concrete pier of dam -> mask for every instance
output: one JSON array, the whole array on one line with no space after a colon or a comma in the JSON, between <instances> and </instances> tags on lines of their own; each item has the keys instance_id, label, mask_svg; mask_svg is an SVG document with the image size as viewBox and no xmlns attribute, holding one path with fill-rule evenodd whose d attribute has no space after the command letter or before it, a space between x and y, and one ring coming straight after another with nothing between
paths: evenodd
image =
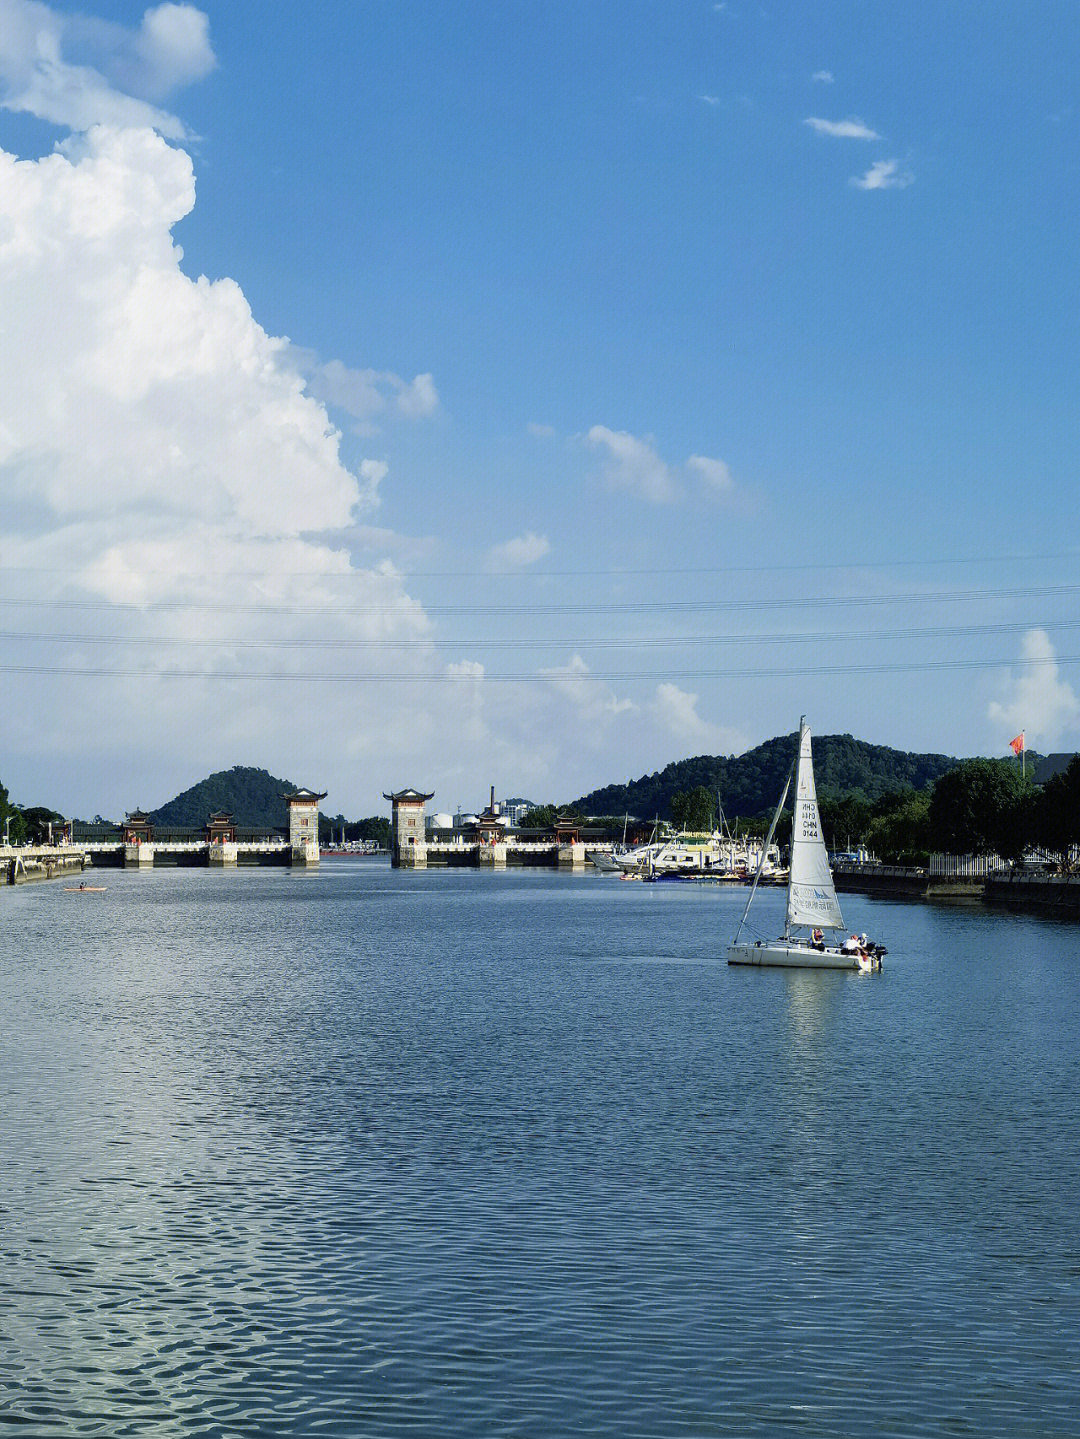
<instances>
[{"instance_id":1,"label":"concrete pier of dam","mask_svg":"<svg viewBox=\"0 0 1080 1439\"><path fill-rule=\"evenodd\" d=\"M93 867L150 870L157 867L203 867L231 869L244 865L275 865L308 868L319 865L318 820L320 802L326 794L303 789L281 797L287 807L287 824L282 827L243 828L236 825L232 815L222 811L210 814L202 828L168 828L155 824L150 815L140 810L130 811L122 824L74 825L71 838Z\"/></svg>"},{"instance_id":2,"label":"concrete pier of dam","mask_svg":"<svg viewBox=\"0 0 1080 1439\"><path fill-rule=\"evenodd\" d=\"M13 846L0 846L0 883L11 885L81 874L90 862L86 850L71 845Z\"/></svg>"},{"instance_id":3,"label":"concrete pier of dam","mask_svg":"<svg viewBox=\"0 0 1080 1439\"><path fill-rule=\"evenodd\" d=\"M560 817L550 832L514 831L507 828L492 788L489 804L468 829L450 839L430 839L425 828L425 805L435 795L410 788L383 794L392 803L391 846L391 867L420 870L435 867L472 867L497 871L512 867L535 866L577 871L585 869L585 845L578 819Z\"/></svg>"}]
</instances>

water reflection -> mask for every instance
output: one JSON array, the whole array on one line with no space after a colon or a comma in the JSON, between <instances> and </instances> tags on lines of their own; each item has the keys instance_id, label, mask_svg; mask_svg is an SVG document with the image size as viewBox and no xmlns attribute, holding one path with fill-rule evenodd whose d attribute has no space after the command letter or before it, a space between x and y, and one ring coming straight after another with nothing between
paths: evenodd
<instances>
[{"instance_id":1,"label":"water reflection","mask_svg":"<svg viewBox=\"0 0 1080 1439\"><path fill-rule=\"evenodd\" d=\"M5 1296L0 1413L32 1435L512 1434L937 1435L954 1428L1005 1436L1068 1433L1080 1404L1080 1239L1070 1219L1080 1199L1080 1160L1070 1144L1080 1038L1074 928L1011 916L877 905L891 953L883 976L728 970L722 954L741 897L548 876L426 876L331 868L297 886L275 874L118 876L93 930L50 888L5 907L13 956L3 994L5 1102L0 1118Z\"/></svg>"}]
</instances>

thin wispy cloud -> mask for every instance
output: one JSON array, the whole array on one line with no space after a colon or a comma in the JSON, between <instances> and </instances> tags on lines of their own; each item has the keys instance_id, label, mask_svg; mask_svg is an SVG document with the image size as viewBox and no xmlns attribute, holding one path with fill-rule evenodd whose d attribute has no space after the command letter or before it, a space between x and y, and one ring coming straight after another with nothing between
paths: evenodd
<instances>
[{"instance_id":1,"label":"thin wispy cloud","mask_svg":"<svg viewBox=\"0 0 1080 1439\"><path fill-rule=\"evenodd\" d=\"M708 94L702 94L698 97L703 103L711 107L715 107L720 105L721 101L719 96Z\"/></svg>"},{"instance_id":2,"label":"thin wispy cloud","mask_svg":"<svg viewBox=\"0 0 1080 1439\"><path fill-rule=\"evenodd\" d=\"M604 475L611 488L627 490L652 503L672 503L684 497L682 478L687 476L698 481L700 489L713 496L731 496L736 489L729 467L722 459L695 454L688 457L681 467L671 465L658 453L651 437L642 438L624 431L620 433L598 425L591 428L586 437L590 447L604 451Z\"/></svg>"},{"instance_id":3,"label":"thin wispy cloud","mask_svg":"<svg viewBox=\"0 0 1080 1439\"><path fill-rule=\"evenodd\" d=\"M389 371L350 368L337 359L323 363L309 350L290 346L290 358L306 379L309 392L323 403L340 410L361 423L361 433L370 433L374 427L370 422L377 416L392 412L406 419L427 418L439 408L439 397L431 373L421 373L409 380Z\"/></svg>"},{"instance_id":4,"label":"thin wispy cloud","mask_svg":"<svg viewBox=\"0 0 1080 1439\"><path fill-rule=\"evenodd\" d=\"M665 682L657 686L650 708L653 717L665 732L684 749L699 753L719 753L742 750L746 743L745 736L738 730L713 724L698 713L699 695L682 689L673 683Z\"/></svg>"},{"instance_id":5,"label":"thin wispy cloud","mask_svg":"<svg viewBox=\"0 0 1080 1439\"><path fill-rule=\"evenodd\" d=\"M624 431L614 431L602 425L595 425L589 430L586 438L590 446L603 452L605 477L612 488L627 490L652 503L670 503L678 497L679 489L671 469L659 455L649 439L643 439Z\"/></svg>"},{"instance_id":6,"label":"thin wispy cloud","mask_svg":"<svg viewBox=\"0 0 1080 1439\"><path fill-rule=\"evenodd\" d=\"M549 554L551 546L546 536L542 536L529 531L524 534L492 547L488 552L486 560L486 567L489 572L498 573L521 570L534 563Z\"/></svg>"},{"instance_id":7,"label":"thin wispy cloud","mask_svg":"<svg viewBox=\"0 0 1080 1439\"><path fill-rule=\"evenodd\" d=\"M858 117L851 117L838 121L833 121L819 117L812 116L805 119L804 123L819 134L835 138L867 140L876 140L882 137Z\"/></svg>"},{"instance_id":8,"label":"thin wispy cloud","mask_svg":"<svg viewBox=\"0 0 1080 1439\"><path fill-rule=\"evenodd\" d=\"M827 84L834 84L834 76L832 72L827 70L817 70L811 77L813 82Z\"/></svg>"},{"instance_id":9,"label":"thin wispy cloud","mask_svg":"<svg viewBox=\"0 0 1080 1439\"><path fill-rule=\"evenodd\" d=\"M914 182L914 175L901 167L901 162L897 159L876 161L862 176L851 176L850 184L856 188L868 191L898 188L905 188Z\"/></svg>"},{"instance_id":10,"label":"thin wispy cloud","mask_svg":"<svg viewBox=\"0 0 1080 1439\"><path fill-rule=\"evenodd\" d=\"M733 488L733 481L729 467L723 460L693 454L686 460L686 468L703 481L706 487L717 494L729 493Z\"/></svg>"},{"instance_id":11,"label":"thin wispy cloud","mask_svg":"<svg viewBox=\"0 0 1080 1439\"><path fill-rule=\"evenodd\" d=\"M593 679L591 669L578 653L574 653L566 665L540 669L539 673L546 679L550 688L562 701L571 703L579 718L599 724L608 723L615 717L635 710L636 706L630 699L619 696L607 682Z\"/></svg>"}]
</instances>

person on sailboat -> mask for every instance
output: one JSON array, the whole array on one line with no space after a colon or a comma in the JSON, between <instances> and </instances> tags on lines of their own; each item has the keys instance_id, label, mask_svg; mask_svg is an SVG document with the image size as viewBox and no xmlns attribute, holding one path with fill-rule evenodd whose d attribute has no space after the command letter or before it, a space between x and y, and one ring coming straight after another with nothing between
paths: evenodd
<instances>
[{"instance_id":1,"label":"person on sailboat","mask_svg":"<svg viewBox=\"0 0 1080 1439\"><path fill-rule=\"evenodd\" d=\"M857 954L859 951L859 942L856 935L852 934L841 944L841 952L845 954Z\"/></svg>"},{"instance_id":2,"label":"person on sailboat","mask_svg":"<svg viewBox=\"0 0 1080 1439\"><path fill-rule=\"evenodd\" d=\"M815 928L812 932L811 938L812 946L823 953L825 947L823 930L819 928Z\"/></svg>"}]
</instances>

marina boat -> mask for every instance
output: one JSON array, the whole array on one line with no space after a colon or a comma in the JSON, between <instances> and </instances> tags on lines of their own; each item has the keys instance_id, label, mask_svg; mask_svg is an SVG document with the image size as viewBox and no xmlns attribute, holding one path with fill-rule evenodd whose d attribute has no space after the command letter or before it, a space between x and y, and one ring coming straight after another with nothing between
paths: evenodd
<instances>
[{"instance_id":1,"label":"marina boat","mask_svg":"<svg viewBox=\"0 0 1080 1439\"><path fill-rule=\"evenodd\" d=\"M617 873L621 872L620 866L616 861L615 853L605 850L591 849L585 851L585 859L597 869L605 873Z\"/></svg>"},{"instance_id":2,"label":"marina boat","mask_svg":"<svg viewBox=\"0 0 1080 1439\"><path fill-rule=\"evenodd\" d=\"M758 887L760 867L737 931L728 952L728 964L743 965L872 971L880 969L885 948L848 935L837 898L822 832L813 771L810 728L802 718L794 769L795 794L784 935L774 940L747 940L742 938ZM793 780L790 771L768 833L766 852L771 842Z\"/></svg>"},{"instance_id":3,"label":"marina boat","mask_svg":"<svg viewBox=\"0 0 1080 1439\"><path fill-rule=\"evenodd\" d=\"M683 876L693 878L703 877L730 882L741 882L749 878L756 868L761 868L765 883L778 870L780 855L776 845L761 847L759 841L733 839L716 830L711 834L683 831L665 839L655 840L612 858L615 864L626 873L663 878Z\"/></svg>"}]
</instances>

